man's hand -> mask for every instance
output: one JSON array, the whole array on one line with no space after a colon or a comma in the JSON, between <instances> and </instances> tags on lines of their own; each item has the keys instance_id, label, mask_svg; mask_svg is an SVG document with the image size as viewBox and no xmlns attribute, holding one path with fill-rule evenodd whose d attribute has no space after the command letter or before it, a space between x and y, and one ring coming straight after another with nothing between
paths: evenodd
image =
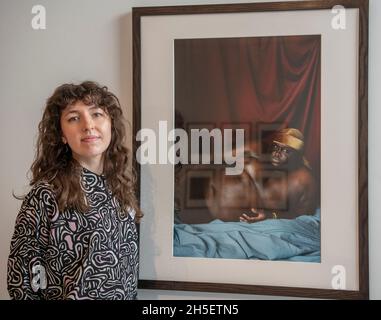
<instances>
[{"instance_id":1,"label":"man's hand","mask_svg":"<svg viewBox=\"0 0 381 320\"><path fill-rule=\"evenodd\" d=\"M251 215L250 216L244 213L241 217L240 215L240 221L243 222L252 223L262 221L266 219L266 215L264 211L265 210L252 208L251 211L254 215L255 216Z\"/></svg>"}]
</instances>

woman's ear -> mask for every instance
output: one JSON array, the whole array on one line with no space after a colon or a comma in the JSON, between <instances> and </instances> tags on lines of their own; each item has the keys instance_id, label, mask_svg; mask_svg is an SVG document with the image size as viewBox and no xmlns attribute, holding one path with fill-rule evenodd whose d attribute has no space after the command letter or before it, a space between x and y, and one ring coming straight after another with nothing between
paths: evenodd
<instances>
[{"instance_id":1,"label":"woman's ear","mask_svg":"<svg viewBox=\"0 0 381 320\"><path fill-rule=\"evenodd\" d=\"M65 144L67 144L67 141L65 137L62 137L62 142Z\"/></svg>"}]
</instances>

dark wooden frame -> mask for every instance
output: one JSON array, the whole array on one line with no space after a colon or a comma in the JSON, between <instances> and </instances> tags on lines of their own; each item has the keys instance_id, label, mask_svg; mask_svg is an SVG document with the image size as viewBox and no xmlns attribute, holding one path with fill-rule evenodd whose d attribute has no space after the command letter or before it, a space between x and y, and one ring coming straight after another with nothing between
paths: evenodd
<instances>
[{"instance_id":1,"label":"dark wooden frame","mask_svg":"<svg viewBox=\"0 0 381 320\"><path fill-rule=\"evenodd\" d=\"M227 13L302 10L311 10L330 9L336 5L341 5L346 8L359 8L359 67L358 90L358 225L359 246L358 250L359 260L359 291L354 291L270 286L212 283L148 280L139 280L139 288L145 289L178 290L237 293L245 294L276 295L322 298L347 299L369 299L368 224L368 80L368 19L369 5L368 0L316 0L312 1L303 1L235 4L179 6L147 7L133 8L133 105L134 137L141 128L141 57L140 20L142 16L161 15ZM140 165L134 161L136 171L140 176ZM136 193L140 200L140 181ZM139 145L134 141L134 155Z\"/></svg>"}]
</instances>

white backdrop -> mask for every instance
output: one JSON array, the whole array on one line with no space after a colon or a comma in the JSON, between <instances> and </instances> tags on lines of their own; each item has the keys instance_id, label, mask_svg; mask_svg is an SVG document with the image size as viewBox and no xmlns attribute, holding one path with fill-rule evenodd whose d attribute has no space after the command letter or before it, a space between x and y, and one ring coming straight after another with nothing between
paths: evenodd
<instances>
[{"instance_id":1,"label":"white backdrop","mask_svg":"<svg viewBox=\"0 0 381 320\"><path fill-rule=\"evenodd\" d=\"M37 129L45 101L55 87L64 82L76 82L88 79L95 80L110 87L120 98L125 108L127 118L132 120L132 50L131 27L131 7L138 6L257 2L240 0L212 1L176 0L168 1L160 0L142 1L120 0L68 0L64 2L57 0L0 0L0 126L0 142L1 146L0 191L2 212L0 216L0 298L8 299L6 287L6 266L10 240L13 230L15 218L21 203L12 197L12 191L19 194L25 191L28 181L26 174L33 160ZM376 121L381 118L381 94L377 87L381 81L381 64L375 61L381 54L381 39L377 30L381 30L381 1L370 0L369 101L369 174L370 284L370 298L381 299L381 277L378 272L381 268L381 253L377 246L381 241L381 217L376 210L381 204L381 198L377 197L381 189L381 169L376 166L377 160L381 155L381 145L376 140L381 137L381 128ZM260 296L150 290L140 290L139 299L248 299L267 298ZM31 28L32 15L31 10L35 4L45 5L47 13L47 29L38 31Z\"/></svg>"}]
</instances>

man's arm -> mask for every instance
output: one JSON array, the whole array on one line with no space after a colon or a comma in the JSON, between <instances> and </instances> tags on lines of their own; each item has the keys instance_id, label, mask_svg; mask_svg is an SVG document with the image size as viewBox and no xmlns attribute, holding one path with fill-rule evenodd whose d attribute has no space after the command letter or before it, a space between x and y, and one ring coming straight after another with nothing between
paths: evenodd
<instances>
[{"instance_id":1,"label":"man's arm","mask_svg":"<svg viewBox=\"0 0 381 320\"><path fill-rule=\"evenodd\" d=\"M315 212L317 201L317 191L315 181L312 175L309 170L305 168L301 168L290 175L289 180L289 201L290 211L292 211L295 217L304 214L312 214Z\"/></svg>"}]
</instances>

